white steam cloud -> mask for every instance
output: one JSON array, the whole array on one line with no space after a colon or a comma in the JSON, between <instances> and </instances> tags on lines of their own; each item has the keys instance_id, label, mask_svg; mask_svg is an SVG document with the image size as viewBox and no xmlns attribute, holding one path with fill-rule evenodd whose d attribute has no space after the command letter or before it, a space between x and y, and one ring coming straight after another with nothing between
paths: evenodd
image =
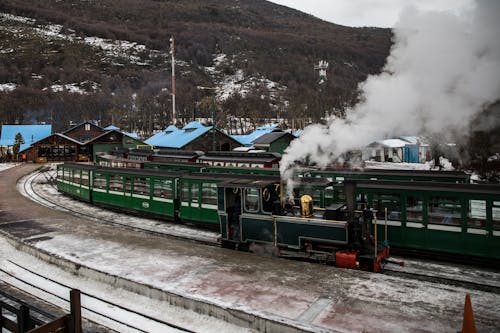
<instances>
[{"instance_id":1,"label":"white steam cloud","mask_svg":"<svg viewBox=\"0 0 500 333\"><path fill-rule=\"evenodd\" d=\"M421 12L414 8L407 8L401 13L399 21L394 28L394 44L381 75L368 77L360 86L362 101L347 113L346 119L330 119L326 125L311 125L305 129L303 135L289 146L282 158L280 170L284 178L288 178L297 162L308 160L323 168L346 151L363 147L372 142L388 136L430 134L438 133L445 135L452 131L466 133L469 122L488 105L500 99L500 0L477 1L476 5L460 13L444 12Z\"/></svg>"}]
</instances>

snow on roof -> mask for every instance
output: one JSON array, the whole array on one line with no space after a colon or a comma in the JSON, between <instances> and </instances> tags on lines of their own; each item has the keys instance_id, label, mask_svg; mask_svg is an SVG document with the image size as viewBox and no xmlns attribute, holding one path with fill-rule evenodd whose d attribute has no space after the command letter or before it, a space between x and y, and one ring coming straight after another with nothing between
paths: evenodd
<instances>
[{"instance_id":1,"label":"snow on roof","mask_svg":"<svg viewBox=\"0 0 500 333\"><path fill-rule=\"evenodd\" d=\"M369 145L369 147L373 147L380 146L387 148L400 148L405 146L409 144L409 142L399 139L387 139L385 140L379 140L374 142Z\"/></svg>"},{"instance_id":2,"label":"snow on roof","mask_svg":"<svg viewBox=\"0 0 500 333\"><path fill-rule=\"evenodd\" d=\"M26 149L33 143L47 137L51 135L52 131L52 125L2 125L2 129L0 139L0 146L13 146L15 142L15 137L17 133L21 133L21 134L25 143L20 145L20 152Z\"/></svg>"},{"instance_id":3,"label":"snow on roof","mask_svg":"<svg viewBox=\"0 0 500 333\"><path fill-rule=\"evenodd\" d=\"M137 133L133 133L123 132L123 134L132 138L137 139L138 139L138 135Z\"/></svg>"},{"instance_id":4,"label":"snow on roof","mask_svg":"<svg viewBox=\"0 0 500 333\"><path fill-rule=\"evenodd\" d=\"M105 126L104 130L115 130L120 131L120 128L117 127L113 125L110 125L106 127Z\"/></svg>"},{"instance_id":5,"label":"snow on roof","mask_svg":"<svg viewBox=\"0 0 500 333\"><path fill-rule=\"evenodd\" d=\"M175 126L171 125L164 131L158 133L154 135L145 141L145 143L152 145L156 147L173 148L181 148L207 132L213 128L213 126L207 127L198 122L193 121L184 126L182 129L177 129Z\"/></svg>"},{"instance_id":6,"label":"snow on roof","mask_svg":"<svg viewBox=\"0 0 500 333\"><path fill-rule=\"evenodd\" d=\"M254 141L263 135L269 133L277 131L281 131L278 126L279 125L265 125L263 126L257 127L252 133L244 135L232 135L231 137L236 140L240 143L246 146L251 146Z\"/></svg>"}]
</instances>

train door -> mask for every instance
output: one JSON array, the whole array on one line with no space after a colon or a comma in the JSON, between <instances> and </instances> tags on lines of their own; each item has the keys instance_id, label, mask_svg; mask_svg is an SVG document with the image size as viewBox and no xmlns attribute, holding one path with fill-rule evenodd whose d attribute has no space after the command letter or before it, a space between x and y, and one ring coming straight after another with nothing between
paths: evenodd
<instances>
[{"instance_id":1,"label":"train door","mask_svg":"<svg viewBox=\"0 0 500 333\"><path fill-rule=\"evenodd\" d=\"M241 215L242 207L241 188L226 188L225 198L226 200L225 206L227 217L227 239L232 241L239 242L241 241Z\"/></svg>"}]
</instances>

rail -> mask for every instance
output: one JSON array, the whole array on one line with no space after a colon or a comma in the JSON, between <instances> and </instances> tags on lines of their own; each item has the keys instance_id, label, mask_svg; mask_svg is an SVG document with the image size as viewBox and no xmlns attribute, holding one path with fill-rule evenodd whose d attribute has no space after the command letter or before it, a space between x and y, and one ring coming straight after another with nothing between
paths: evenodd
<instances>
[{"instance_id":1,"label":"rail","mask_svg":"<svg viewBox=\"0 0 500 333\"><path fill-rule=\"evenodd\" d=\"M0 300L0 331L3 332L5 331L13 333L46 333L53 332L82 333L81 305L80 298L80 291L73 288L70 292L70 313L46 323L32 315L36 313L50 319L53 316L39 309L0 290L0 295L4 298ZM4 308L7 312L12 314L12 316L4 315Z\"/></svg>"}]
</instances>

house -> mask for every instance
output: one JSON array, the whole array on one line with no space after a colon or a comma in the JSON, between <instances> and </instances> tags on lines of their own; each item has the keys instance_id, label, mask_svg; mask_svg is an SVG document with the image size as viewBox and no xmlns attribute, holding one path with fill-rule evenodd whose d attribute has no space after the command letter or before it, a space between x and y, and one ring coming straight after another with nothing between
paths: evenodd
<instances>
[{"instance_id":1,"label":"house","mask_svg":"<svg viewBox=\"0 0 500 333\"><path fill-rule=\"evenodd\" d=\"M239 142L244 146L248 147L252 146L254 141L263 135L274 132L281 132L281 129L277 126L279 125L267 125L258 127L252 132L245 135L232 135L231 137Z\"/></svg>"},{"instance_id":2,"label":"house","mask_svg":"<svg viewBox=\"0 0 500 333\"><path fill-rule=\"evenodd\" d=\"M109 153L114 150L127 149L133 149L142 146L143 142L125 133L123 133L117 130L109 130L89 141L85 143L85 145L91 147L92 156L92 160L96 160L96 154Z\"/></svg>"},{"instance_id":3,"label":"house","mask_svg":"<svg viewBox=\"0 0 500 333\"><path fill-rule=\"evenodd\" d=\"M372 143L368 145L369 158L364 157L364 159L371 159L380 162L404 162L404 149L408 142L400 139L387 139L385 140L379 140Z\"/></svg>"},{"instance_id":4,"label":"house","mask_svg":"<svg viewBox=\"0 0 500 333\"><path fill-rule=\"evenodd\" d=\"M30 161L40 163L44 163L50 161L88 161L89 151L88 146L83 145L82 143L72 138L60 133L55 133L34 143L29 147L23 151L27 156L27 161Z\"/></svg>"},{"instance_id":5,"label":"house","mask_svg":"<svg viewBox=\"0 0 500 333\"><path fill-rule=\"evenodd\" d=\"M402 136L395 139L390 139L375 141L368 145L363 157L364 161L369 159L381 162L396 162L419 163L423 163L426 161L429 154L429 145L423 142L420 138L412 136Z\"/></svg>"},{"instance_id":6,"label":"house","mask_svg":"<svg viewBox=\"0 0 500 333\"><path fill-rule=\"evenodd\" d=\"M260 149L269 152L276 152L282 154L285 150L296 137L292 134L287 132L272 132L263 135L253 141L253 145L256 149Z\"/></svg>"},{"instance_id":7,"label":"house","mask_svg":"<svg viewBox=\"0 0 500 333\"><path fill-rule=\"evenodd\" d=\"M158 148L164 148L177 149L208 152L206 151L229 151L236 147L242 146L239 142L213 126L205 126L198 122L192 121L180 129L172 125L163 131L154 135L145 141L146 144L152 145Z\"/></svg>"},{"instance_id":8,"label":"house","mask_svg":"<svg viewBox=\"0 0 500 333\"><path fill-rule=\"evenodd\" d=\"M136 148L145 145L139 140L114 129L107 130L90 122L84 122L61 133L56 133L33 143L25 151L27 155L27 160L36 162L59 161L90 161L94 160L97 153L109 152L113 150L120 149Z\"/></svg>"}]
</instances>

